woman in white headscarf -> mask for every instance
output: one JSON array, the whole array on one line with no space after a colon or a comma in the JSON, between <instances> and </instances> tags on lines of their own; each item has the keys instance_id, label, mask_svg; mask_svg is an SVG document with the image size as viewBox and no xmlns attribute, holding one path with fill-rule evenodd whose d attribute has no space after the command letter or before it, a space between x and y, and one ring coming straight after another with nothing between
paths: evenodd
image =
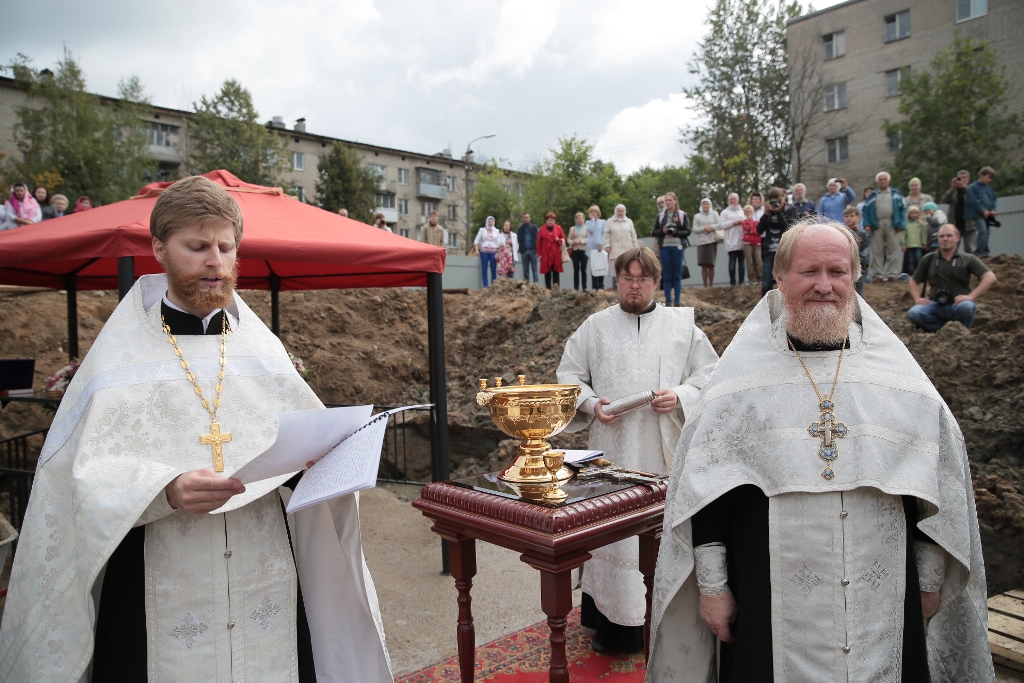
<instances>
[{"instance_id":1,"label":"woman in white headscarf","mask_svg":"<svg viewBox=\"0 0 1024 683\"><path fill-rule=\"evenodd\" d=\"M609 268L613 270L615 260L621 253L639 244L633 221L626 216L626 207L622 204L618 204L614 210L614 215L606 221L605 232L605 249L608 253ZM615 287L616 279L613 272L612 286Z\"/></svg>"},{"instance_id":2,"label":"woman in white headscarf","mask_svg":"<svg viewBox=\"0 0 1024 683\"><path fill-rule=\"evenodd\" d=\"M473 253L480 253L482 282L484 288L497 279L497 273L496 256L498 249L505 241L500 232L495 226L495 220L493 216L488 216L484 227L479 230L474 242Z\"/></svg>"},{"instance_id":3,"label":"woman in white headscarf","mask_svg":"<svg viewBox=\"0 0 1024 683\"><path fill-rule=\"evenodd\" d=\"M700 210L694 217L692 223L692 233L696 236L698 265L701 265L703 286L708 287L713 286L715 264L717 256L717 245L715 231L719 223L719 213L713 209L710 198L703 198Z\"/></svg>"}]
</instances>

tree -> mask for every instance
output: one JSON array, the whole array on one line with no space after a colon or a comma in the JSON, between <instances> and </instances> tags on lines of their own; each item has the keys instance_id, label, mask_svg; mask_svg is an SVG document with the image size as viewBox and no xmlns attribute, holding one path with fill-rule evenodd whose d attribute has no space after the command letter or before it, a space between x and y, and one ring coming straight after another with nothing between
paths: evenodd
<instances>
[{"instance_id":1,"label":"tree","mask_svg":"<svg viewBox=\"0 0 1024 683\"><path fill-rule=\"evenodd\" d=\"M190 171L202 173L224 168L246 182L269 186L281 185L281 174L288 169L290 160L286 141L279 135L258 122L258 115L254 107L251 95L239 82L230 79L225 81L219 93L208 99L203 95L198 102L193 104L194 114L187 126L192 152L188 160Z\"/></svg>"},{"instance_id":2,"label":"tree","mask_svg":"<svg viewBox=\"0 0 1024 683\"><path fill-rule=\"evenodd\" d=\"M493 216L499 229L505 220L511 221L515 227L521 211L521 198L510 189L506 180L510 172L499 167L496 161L487 161L479 172L473 189L472 200L471 231L484 225L487 216ZM471 245L476 235L469 234L466 245Z\"/></svg>"},{"instance_id":3,"label":"tree","mask_svg":"<svg viewBox=\"0 0 1024 683\"><path fill-rule=\"evenodd\" d=\"M153 162L149 155L141 115L148 102L138 78L134 76L119 83L119 101L105 101L87 92L84 75L71 53L66 53L54 72L32 69L29 58L19 54L8 69L13 72L16 84L26 89L28 100L26 106L16 108L16 120L13 129L14 137L22 159L11 159L9 175L19 181L46 184L52 192L59 192L69 196L88 195L96 206L132 197L152 176Z\"/></svg>"},{"instance_id":4,"label":"tree","mask_svg":"<svg viewBox=\"0 0 1024 683\"><path fill-rule=\"evenodd\" d=\"M597 159L593 154L593 145L574 135L559 139L557 147L551 149L552 157L538 163L533 170L532 176L526 185L523 201L524 208L538 224L542 222L545 213L552 211L556 214L559 224L565 227L572 226L577 210L586 214L590 205L599 205L605 218L610 215L613 207L624 200L621 190L622 181L613 164Z\"/></svg>"},{"instance_id":5,"label":"tree","mask_svg":"<svg viewBox=\"0 0 1024 683\"><path fill-rule=\"evenodd\" d=\"M983 165L1006 169L1009 149L1020 146L1022 135L1020 115L1009 111L1007 104L1010 85L1003 67L999 66L992 47L971 37L962 38L957 34L952 44L938 53L931 64L931 72L911 73L901 81L901 99L898 111L905 118L896 122L885 120L882 128L888 136L899 141L900 147L895 156L893 180L903 186L910 177L919 176L924 187L936 191L943 191L957 170L967 168L974 174Z\"/></svg>"},{"instance_id":6,"label":"tree","mask_svg":"<svg viewBox=\"0 0 1024 683\"><path fill-rule=\"evenodd\" d=\"M372 222L376 204L374 196L381 180L376 173L362 163L361 159L355 151L335 140L329 153L319 157L316 190L320 205L328 211L335 212L342 208L347 208L350 218L368 223Z\"/></svg>"},{"instance_id":7,"label":"tree","mask_svg":"<svg viewBox=\"0 0 1024 683\"><path fill-rule=\"evenodd\" d=\"M656 198L670 191L675 192L681 209L691 216L699 209L699 201L707 195L706 188L709 182L707 175L707 163L702 157L694 156L687 165L676 167L669 166L659 169L644 167L626 177L623 181L622 189L628 216L632 218L639 236L648 236L658 213Z\"/></svg>"},{"instance_id":8,"label":"tree","mask_svg":"<svg viewBox=\"0 0 1024 683\"><path fill-rule=\"evenodd\" d=\"M683 141L691 143L698 154L708 161L711 199L720 206L730 191L746 193L773 185L788 185L790 176L789 75L785 57L786 21L800 15L800 3L774 4L766 0L717 0L706 18L711 30L701 42L690 65L690 72L698 76L698 84L684 90L703 122L682 131Z\"/></svg>"}]
</instances>

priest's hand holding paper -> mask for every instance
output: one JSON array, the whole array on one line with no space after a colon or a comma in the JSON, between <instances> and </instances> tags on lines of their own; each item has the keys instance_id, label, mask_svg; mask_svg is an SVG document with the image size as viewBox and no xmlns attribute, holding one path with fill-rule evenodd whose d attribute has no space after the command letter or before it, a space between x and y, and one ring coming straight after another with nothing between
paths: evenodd
<instances>
[{"instance_id":1,"label":"priest's hand holding paper","mask_svg":"<svg viewBox=\"0 0 1024 683\"><path fill-rule=\"evenodd\" d=\"M170 506L175 509L184 509L193 514L204 514L220 508L233 496L245 492L245 487L239 480L220 476L210 469L188 471L178 476L165 487L166 498Z\"/></svg>"},{"instance_id":2,"label":"priest's hand holding paper","mask_svg":"<svg viewBox=\"0 0 1024 683\"><path fill-rule=\"evenodd\" d=\"M678 397L674 391L670 389L664 389L653 392L655 397L651 402L651 407L656 413L663 414L671 413L677 406L679 402Z\"/></svg>"}]
</instances>

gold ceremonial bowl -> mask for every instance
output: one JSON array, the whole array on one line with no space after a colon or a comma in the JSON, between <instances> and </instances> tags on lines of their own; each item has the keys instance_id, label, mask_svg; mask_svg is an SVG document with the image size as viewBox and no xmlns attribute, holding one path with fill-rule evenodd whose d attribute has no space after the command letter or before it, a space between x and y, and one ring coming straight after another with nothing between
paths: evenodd
<instances>
[{"instance_id":1,"label":"gold ceremonial bowl","mask_svg":"<svg viewBox=\"0 0 1024 683\"><path fill-rule=\"evenodd\" d=\"M545 439L559 433L568 425L575 415L580 386L573 384L549 384L525 385L525 376L519 376L520 384L502 387L500 378L495 379L498 386L489 388L485 380L480 380L480 391L477 395L477 404L489 406L492 420L508 435L521 440L516 459L498 477L505 482L536 484L563 481L572 476L572 470L562 465L553 473L547 468L544 455L552 449Z\"/></svg>"}]
</instances>

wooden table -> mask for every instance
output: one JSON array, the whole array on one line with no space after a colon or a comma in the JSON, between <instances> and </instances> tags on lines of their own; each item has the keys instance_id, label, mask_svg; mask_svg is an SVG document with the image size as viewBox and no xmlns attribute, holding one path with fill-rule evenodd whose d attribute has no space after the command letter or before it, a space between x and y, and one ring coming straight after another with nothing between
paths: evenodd
<instances>
[{"instance_id":1,"label":"wooden table","mask_svg":"<svg viewBox=\"0 0 1024 683\"><path fill-rule=\"evenodd\" d=\"M541 607L548 616L551 647L549 678L552 683L567 683L569 679L565 645L566 618L572 608L571 571L591 558L590 551L635 535L639 535L640 567L647 590L645 633L645 652L649 645L649 632L654 573L660 540L666 490L665 484L605 484L598 486L563 486L570 495L565 504L554 508L526 501L499 491L505 487L490 474L456 481L430 484L423 488L420 499L411 503L433 522L432 530L452 543L451 568L458 593L458 653L462 683L472 683L475 664L475 632L471 607L472 580L477 571L475 543L477 539L522 553L520 559L541 572Z\"/></svg>"}]
</instances>

